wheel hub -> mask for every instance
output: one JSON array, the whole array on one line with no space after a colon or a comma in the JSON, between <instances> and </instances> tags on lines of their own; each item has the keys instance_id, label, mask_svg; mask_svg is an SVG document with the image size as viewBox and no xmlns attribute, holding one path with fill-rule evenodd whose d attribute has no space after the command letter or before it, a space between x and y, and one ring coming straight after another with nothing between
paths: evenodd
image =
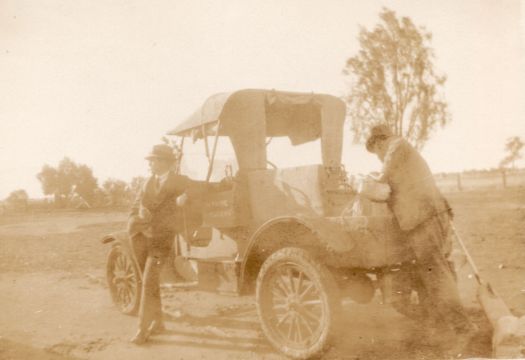
<instances>
[{"instance_id":1,"label":"wheel hub","mask_svg":"<svg viewBox=\"0 0 525 360\"><path fill-rule=\"evenodd\" d=\"M273 318L274 320L272 324L273 330L281 337L282 341L289 344L294 347L301 347L315 342L320 333L324 316L324 312L322 302L317 285L304 271L294 264L286 264L277 270L272 278L271 282L274 288L271 299Z\"/></svg>"},{"instance_id":2,"label":"wheel hub","mask_svg":"<svg viewBox=\"0 0 525 360\"><path fill-rule=\"evenodd\" d=\"M287 355L294 358L309 358L319 354L324 350L337 321L337 313L340 307L338 296L337 285L329 271L323 264L319 263L315 257L305 250L297 248L283 248L272 254L264 263L258 275L256 296L258 312L262 323L263 332L272 345Z\"/></svg>"},{"instance_id":3,"label":"wheel hub","mask_svg":"<svg viewBox=\"0 0 525 360\"><path fill-rule=\"evenodd\" d=\"M122 271L115 271L114 276L114 282L121 282L125 280L127 276L126 272Z\"/></svg>"},{"instance_id":4,"label":"wheel hub","mask_svg":"<svg viewBox=\"0 0 525 360\"><path fill-rule=\"evenodd\" d=\"M286 307L287 310L296 312L300 310L301 306L301 302L299 298L298 297L294 295L287 298Z\"/></svg>"}]
</instances>

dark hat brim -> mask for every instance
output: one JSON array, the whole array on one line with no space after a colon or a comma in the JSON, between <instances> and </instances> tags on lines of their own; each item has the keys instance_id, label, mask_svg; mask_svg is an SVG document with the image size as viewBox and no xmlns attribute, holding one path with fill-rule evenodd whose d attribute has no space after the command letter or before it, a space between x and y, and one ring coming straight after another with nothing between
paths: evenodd
<instances>
[{"instance_id":1,"label":"dark hat brim","mask_svg":"<svg viewBox=\"0 0 525 360\"><path fill-rule=\"evenodd\" d=\"M374 152L373 149L374 146L376 141L376 137L374 136L372 136L368 138L366 142L366 149L367 151L372 153Z\"/></svg>"},{"instance_id":2,"label":"dark hat brim","mask_svg":"<svg viewBox=\"0 0 525 360\"><path fill-rule=\"evenodd\" d=\"M157 159L161 160L170 161L172 161L172 162L176 160L175 156L162 156L158 154L150 154L144 158L147 160Z\"/></svg>"}]
</instances>

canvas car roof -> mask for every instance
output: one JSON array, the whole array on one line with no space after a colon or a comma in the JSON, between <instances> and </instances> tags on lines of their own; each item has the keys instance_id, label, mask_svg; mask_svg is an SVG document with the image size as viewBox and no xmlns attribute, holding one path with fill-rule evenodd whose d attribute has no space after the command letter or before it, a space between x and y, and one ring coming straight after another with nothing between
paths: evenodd
<instances>
[{"instance_id":1,"label":"canvas car roof","mask_svg":"<svg viewBox=\"0 0 525 360\"><path fill-rule=\"evenodd\" d=\"M302 143L301 139L309 141L320 138L322 111L331 109L337 113L344 118L345 106L342 100L332 95L322 94L290 92L256 89L247 89L234 92L216 94L208 98L203 105L184 121L168 133L169 135L190 136L195 139L210 135L215 135L217 130L217 123L221 120L219 135L229 135L233 128L251 127L255 121L266 123L266 136L289 136L293 143Z\"/></svg>"},{"instance_id":2,"label":"canvas car roof","mask_svg":"<svg viewBox=\"0 0 525 360\"><path fill-rule=\"evenodd\" d=\"M247 89L229 93L216 94L207 99L203 105L187 119L174 129L168 132L169 135L188 136L197 139L216 134L229 137L235 150L240 168L264 168L266 164L266 137L288 136L293 146L320 139L324 166L337 166L341 163L342 145L342 134L346 111L345 103L340 99L332 95L308 93L287 92L272 90Z\"/></svg>"}]
</instances>

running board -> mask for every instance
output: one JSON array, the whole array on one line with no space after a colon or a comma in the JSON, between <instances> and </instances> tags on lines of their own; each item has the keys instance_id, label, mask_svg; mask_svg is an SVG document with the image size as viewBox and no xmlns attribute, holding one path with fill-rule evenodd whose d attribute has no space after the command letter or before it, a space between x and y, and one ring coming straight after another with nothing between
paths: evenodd
<instances>
[{"instance_id":1,"label":"running board","mask_svg":"<svg viewBox=\"0 0 525 360\"><path fill-rule=\"evenodd\" d=\"M196 259L198 266L198 288L204 290L222 293L235 294L240 294L240 272L241 262L235 260L230 258L209 258L207 259Z\"/></svg>"},{"instance_id":2,"label":"running board","mask_svg":"<svg viewBox=\"0 0 525 360\"><path fill-rule=\"evenodd\" d=\"M198 290L238 295L240 292L240 272L241 262L231 258L200 258L188 257L185 259L197 263L196 281L181 281L180 277L173 277L164 276L165 280L161 284L161 288L176 288Z\"/></svg>"}]
</instances>

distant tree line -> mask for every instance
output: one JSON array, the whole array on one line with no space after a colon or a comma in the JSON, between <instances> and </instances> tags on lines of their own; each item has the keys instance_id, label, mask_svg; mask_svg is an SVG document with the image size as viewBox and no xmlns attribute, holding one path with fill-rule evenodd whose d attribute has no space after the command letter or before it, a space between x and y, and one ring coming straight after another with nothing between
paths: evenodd
<instances>
[{"instance_id":1,"label":"distant tree line","mask_svg":"<svg viewBox=\"0 0 525 360\"><path fill-rule=\"evenodd\" d=\"M78 207L126 206L130 204L144 179L141 177L135 177L129 184L122 180L112 178L108 179L99 187L97 178L93 174L92 169L83 164L78 164L66 157L59 162L58 166L54 167L47 164L43 166L42 170L37 174L37 178L41 183L44 194L53 196L55 205L60 208L75 206Z\"/></svg>"},{"instance_id":2,"label":"distant tree line","mask_svg":"<svg viewBox=\"0 0 525 360\"><path fill-rule=\"evenodd\" d=\"M4 212L6 208L19 210L23 210L23 211L27 210L28 206L29 199L28 195L26 191L22 189L18 189L11 192L8 197L4 201L5 205L0 207L0 214Z\"/></svg>"},{"instance_id":3,"label":"distant tree line","mask_svg":"<svg viewBox=\"0 0 525 360\"><path fill-rule=\"evenodd\" d=\"M78 164L66 156L55 167L46 163L35 177L40 181L44 195L53 197L53 201L43 200L31 200L25 190L19 189L12 191L9 195L0 205L0 213L9 210L23 211L29 208L43 208L47 207L60 208L88 208L111 207L124 207L130 205L144 180L144 177L135 177L128 183L119 179L109 178L99 186L98 179L94 176L91 168L84 164Z\"/></svg>"},{"instance_id":4,"label":"distant tree line","mask_svg":"<svg viewBox=\"0 0 525 360\"><path fill-rule=\"evenodd\" d=\"M122 180L111 178L107 179L100 187L98 183L98 179L94 176L91 168L84 164L78 164L65 156L56 167L45 164L36 176L41 183L44 195L53 196L53 200L51 204L47 201L30 200L27 193L24 189L13 190L0 204L0 215L7 210L16 210L23 211L32 208L52 207L59 208L83 207L87 208L110 207L123 207L130 206L145 178L139 176L134 178L128 183ZM464 175L500 173L503 180L503 187L507 185L507 172L511 169L516 169L516 161L523 159L522 150L525 145L521 137L515 136L507 139L504 149L505 156L500 163L498 168L469 170L462 171ZM460 173L436 173L437 178L453 176L458 178L458 188L461 188Z\"/></svg>"}]
</instances>

